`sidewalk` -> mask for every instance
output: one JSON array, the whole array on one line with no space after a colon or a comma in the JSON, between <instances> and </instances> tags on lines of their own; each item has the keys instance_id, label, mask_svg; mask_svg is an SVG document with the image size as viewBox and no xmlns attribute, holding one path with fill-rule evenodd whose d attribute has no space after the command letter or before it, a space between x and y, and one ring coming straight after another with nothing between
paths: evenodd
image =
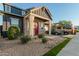
<instances>
[{"instance_id":1,"label":"sidewalk","mask_svg":"<svg viewBox=\"0 0 79 59\"><path fill-rule=\"evenodd\" d=\"M77 35L67 44L65 48L64 48L59 52L57 56L79 56L79 33L77 33Z\"/></svg>"}]
</instances>

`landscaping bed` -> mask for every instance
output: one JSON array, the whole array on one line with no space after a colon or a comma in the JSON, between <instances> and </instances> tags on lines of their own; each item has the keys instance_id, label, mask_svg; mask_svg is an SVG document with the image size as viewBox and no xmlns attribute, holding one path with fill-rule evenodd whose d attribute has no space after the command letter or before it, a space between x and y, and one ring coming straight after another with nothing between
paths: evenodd
<instances>
[{"instance_id":1,"label":"landscaping bed","mask_svg":"<svg viewBox=\"0 0 79 59\"><path fill-rule=\"evenodd\" d=\"M2 43L0 40L0 47L1 45L0 51L0 55L2 55L7 56L5 55L10 56L39 56L44 54L52 48L58 44L62 42L63 42L64 39L62 37L58 36L46 36L47 39L48 37L48 42L44 44L42 43L40 39L33 39L26 44L22 44L21 45L20 40L2 40Z\"/></svg>"}]
</instances>

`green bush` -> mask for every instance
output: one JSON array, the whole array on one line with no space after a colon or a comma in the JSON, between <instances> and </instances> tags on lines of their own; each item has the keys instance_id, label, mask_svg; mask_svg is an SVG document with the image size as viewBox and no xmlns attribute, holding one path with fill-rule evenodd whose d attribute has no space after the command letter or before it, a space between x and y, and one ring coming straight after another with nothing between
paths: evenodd
<instances>
[{"instance_id":1,"label":"green bush","mask_svg":"<svg viewBox=\"0 0 79 59\"><path fill-rule=\"evenodd\" d=\"M27 35L28 36L24 36L20 38L22 44L24 44L30 41L31 39L31 37Z\"/></svg>"},{"instance_id":2,"label":"green bush","mask_svg":"<svg viewBox=\"0 0 79 59\"><path fill-rule=\"evenodd\" d=\"M76 31L79 32L79 30Z\"/></svg>"},{"instance_id":3,"label":"green bush","mask_svg":"<svg viewBox=\"0 0 79 59\"><path fill-rule=\"evenodd\" d=\"M8 30L7 35L9 40L11 40L15 39L19 36L20 30L19 28L15 26L11 26Z\"/></svg>"},{"instance_id":4,"label":"green bush","mask_svg":"<svg viewBox=\"0 0 79 59\"><path fill-rule=\"evenodd\" d=\"M43 37L42 39L42 43L46 43L47 42L47 38Z\"/></svg>"},{"instance_id":5,"label":"green bush","mask_svg":"<svg viewBox=\"0 0 79 59\"><path fill-rule=\"evenodd\" d=\"M38 38L43 38L44 36L44 34L40 34L39 33Z\"/></svg>"}]
</instances>

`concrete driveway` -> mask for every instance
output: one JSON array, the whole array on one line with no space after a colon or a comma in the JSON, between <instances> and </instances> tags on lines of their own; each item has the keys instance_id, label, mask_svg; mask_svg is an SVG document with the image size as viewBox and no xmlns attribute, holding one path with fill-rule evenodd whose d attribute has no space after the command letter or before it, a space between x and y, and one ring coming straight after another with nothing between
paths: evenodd
<instances>
[{"instance_id":1,"label":"concrete driveway","mask_svg":"<svg viewBox=\"0 0 79 59\"><path fill-rule=\"evenodd\" d=\"M79 56L79 33L77 33L75 37L66 45L66 47L61 50L58 54L58 56Z\"/></svg>"}]
</instances>

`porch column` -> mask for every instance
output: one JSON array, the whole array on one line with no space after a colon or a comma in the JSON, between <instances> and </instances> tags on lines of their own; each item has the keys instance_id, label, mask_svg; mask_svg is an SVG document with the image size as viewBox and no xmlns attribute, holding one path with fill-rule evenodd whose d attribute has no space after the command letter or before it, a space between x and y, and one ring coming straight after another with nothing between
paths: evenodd
<instances>
[{"instance_id":1,"label":"porch column","mask_svg":"<svg viewBox=\"0 0 79 59\"><path fill-rule=\"evenodd\" d=\"M49 35L51 35L51 27L52 23L51 25L51 20L49 20Z\"/></svg>"},{"instance_id":2,"label":"porch column","mask_svg":"<svg viewBox=\"0 0 79 59\"><path fill-rule=\"evenodd\" d=\"M7 31L9 29L10 25L10 20L8 18L7 23Z\"/></svg>"},{"instance_id":3,"label":"porch column","mask_svg":"<svg viewBox=\"0 0 79 59\"><path fill-rule=\"evenodd\" d=\"M29 34L32 38L34 35L34 16L30 14L29 17Z\"/></svg>"},{"instance_id":4,"label":"porch column","mask_svg":"<svg viewBox=\"0 0 79 59\"><path fill-rule=\"evenodd\" d=\"M10 22L8 21L3 20L3 31L7 31L8 30L10 26Z\"/></svg>"},{"instance_id":5,"label":"porch column","mask_svg":"<svg viewBox=\"0 0 79 59\"><path fill-rule=\"evenodd\" d=\"M23 28L24 32L24 35L27 35L27 31L26 20L27 20L25 16L23 20L23 24L24 28L23 26L24 30Z\"/></svg>"},{"instance_id":6,"label":"porch column","mask_svg":"<svg viewBox=\"0 0 79 59\"><path fill-rule=\"evenodd\" d=\"M7 27L6 25L6 21L3 21L3 31L6 31Z\"/></svg>"}]
</instances>

